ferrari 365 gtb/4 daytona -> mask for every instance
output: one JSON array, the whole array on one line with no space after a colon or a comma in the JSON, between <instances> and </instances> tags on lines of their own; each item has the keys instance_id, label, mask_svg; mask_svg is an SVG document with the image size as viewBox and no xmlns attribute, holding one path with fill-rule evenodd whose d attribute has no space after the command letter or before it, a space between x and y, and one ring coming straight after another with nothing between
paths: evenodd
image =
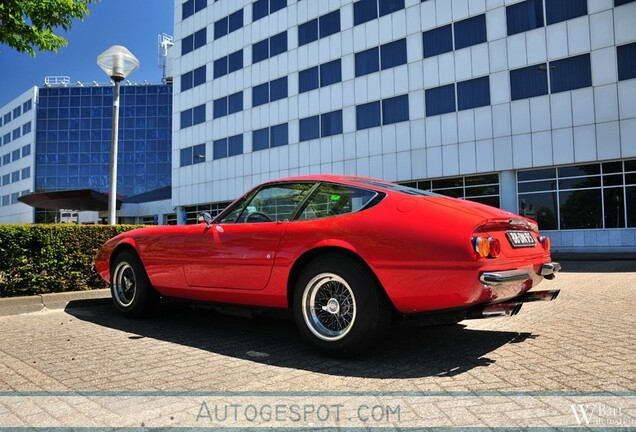
<instances>
[{"instance_id":1,"label":"ferrari 365 gtb/4 daytona","mask_svg":"<svg viewBox=\"0 0 636 432\"><path fill-rule=\"evenodd\" d=\"M161 296L266 308L291 309L301 333L313 344L323 351L334 354L356 354L377 342L395 317L432 317L452 322L473 318L516 314L524 302L555 299L559 290L529 291L545 278L552 279L561 266L550 259L550 239L540 235L535 221L499 209L378 180L354 177L321 175L296 177L271 181L258 186L235 201L214 219L204 213L199 224L141 228L121 234L104 243L95 260L96 271L110 284L115 306L125 315L134 317L149 314Z\"/></svg>"}]
</instances>

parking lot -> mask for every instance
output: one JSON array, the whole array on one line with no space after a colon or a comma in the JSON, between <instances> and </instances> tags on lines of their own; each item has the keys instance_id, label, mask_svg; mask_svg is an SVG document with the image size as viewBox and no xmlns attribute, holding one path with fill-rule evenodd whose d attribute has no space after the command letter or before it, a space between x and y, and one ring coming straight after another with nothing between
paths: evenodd
<instances>
[{"instance_id":1,"label":"parking lot","mask_svg":"<svg viewBox=\"0 0 636 432\"><path fill-rule=\"evenodd\" d=\"M482 427L505 426L528 427L636 427L636 261L565 262L556 280L542 282L540 289L561 288L557 301L525 304L516 317L466 321L457 325L429 327L397 325L371 355L351 360L333 359L316 354L301 338L292 320L260 317L254 318L222 315L204 307L173 302L163 303L160 315L148 320L122 319L110 304L86 305L76 301L64 309L0 317L0 428L105 426L110 427L215 427L224 426L317 427Z\"/></svg>"}]
</instances>

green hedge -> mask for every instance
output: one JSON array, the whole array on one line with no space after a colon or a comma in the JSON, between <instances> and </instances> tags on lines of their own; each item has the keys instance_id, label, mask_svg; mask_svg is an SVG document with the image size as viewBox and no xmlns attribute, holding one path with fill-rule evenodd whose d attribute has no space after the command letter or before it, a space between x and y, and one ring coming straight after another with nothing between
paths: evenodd
<instances>
[{"instance_id":1,"label":"green hedge","mask_svg":"<svg viewBox=\"0 0 636 432\"><path fill-rule=\"evenodd\" d=\"M120 233L138 227L131 225L114 225L116 226L61 224L57 225L0 225L0 297L8 297L67 291L88 290L108 287L92 268L92 262L100 246L108 239Z\"/></svg>"}]
</instances>

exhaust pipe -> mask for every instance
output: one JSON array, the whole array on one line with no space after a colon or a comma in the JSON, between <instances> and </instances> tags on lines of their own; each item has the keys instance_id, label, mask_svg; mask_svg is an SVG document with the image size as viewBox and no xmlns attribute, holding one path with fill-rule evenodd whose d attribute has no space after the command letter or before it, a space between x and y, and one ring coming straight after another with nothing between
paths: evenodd
<instances>
[{"instance_id":1,"label":"exhaust pipe","mask_svg":"<svg viewBox=\"0 0 636 432\"><path fill-rule=\"evenodd\" d=\"M514 300L522 303L538 301L551 301L556 299L560 292L559 288L554 290L549 290L528 292L514 299Z\"/></svg>"},{"instance_id":2,"label":"exhaust pipe","mask_svg":"<svg viewBox=\"0 0 636 432\"><path fill-rule=\"evenodd\" d=\"M466 319L479 319L488 318L509 316L513 316L517 314L520 310L522 306L522 302L515 302L513 303L502 303L490 305L485 306L470 310L467 315Z\"/></svg>"}]
</instances>

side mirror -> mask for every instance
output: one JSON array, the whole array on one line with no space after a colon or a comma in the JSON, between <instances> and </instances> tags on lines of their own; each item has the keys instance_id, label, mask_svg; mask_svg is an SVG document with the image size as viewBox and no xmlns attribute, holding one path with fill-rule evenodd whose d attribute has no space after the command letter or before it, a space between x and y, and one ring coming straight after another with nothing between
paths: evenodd
<instances>
[{"instance_id":1,"label":"side mirror","mask_svg":"<svg viewBox=\"0 0 636 432\"><path fill-rule=\"evenodd\" d=\"M207 212L203 212L198 215L197 219L198 223L205 223L208 229L212 224L213 217Z\"/></svg>"}]
</instances>

